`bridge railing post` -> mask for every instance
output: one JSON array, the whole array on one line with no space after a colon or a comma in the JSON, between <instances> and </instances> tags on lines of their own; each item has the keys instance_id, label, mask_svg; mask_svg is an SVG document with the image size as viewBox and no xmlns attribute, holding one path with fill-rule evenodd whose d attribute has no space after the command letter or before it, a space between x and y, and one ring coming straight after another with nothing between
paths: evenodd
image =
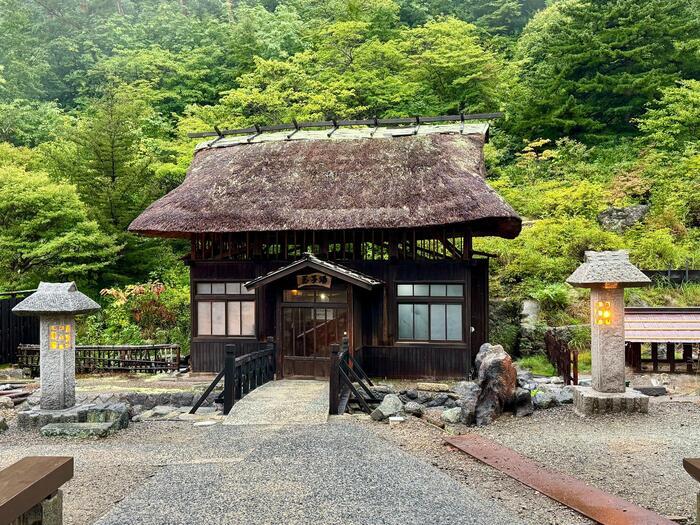
<instances>
[{"instance_id":1,"label":"bridge railing post","mask_svg":"<svg viewBox=\"0 0 700 525\"><path fill-rule=\"evenodd\" d=\"M224 375L224 414L228 414L233 406L234 402L235 386L235 361L238 348L238 345L234 344L227 344L225 348Z\"/></svg>"},{"instance_id":2,"label":"bridge railing post","mask_svg":"<svg viewBox=\"0 0 700 525\"><path fill-rule=\"evenodd\" d=\"M340 362L339 356L340 350L340 344L330 344L330 360L329 383L329 414L337 414L340 391L339 368Z\"/></svg>"}]
</instances>

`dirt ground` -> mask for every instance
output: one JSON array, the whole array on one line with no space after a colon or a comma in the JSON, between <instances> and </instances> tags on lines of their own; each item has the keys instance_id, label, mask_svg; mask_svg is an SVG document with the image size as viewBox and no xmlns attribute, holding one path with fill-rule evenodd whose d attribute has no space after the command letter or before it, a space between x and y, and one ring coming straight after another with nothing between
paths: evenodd
<instances>
[{"instance_id":1,"label":"dirt ground","mask_svg":"<svg viewBox=\"0 0 700 525\"><path fill-rule=\"evenodd\" d=\"M691 398L685 402L671 402L667 398L662 401L653 400L649 414L604 416L585 418L576 415L570 405L535 412L531 417L521 418L504 415L491 426L471 429L476 433L509 447L549 468L574 476L598 488L655 511L680 523L695 524L695 495L699 487L686 473L681 464L682 458L700 456L700 402ZM364 421L382 436L410 453L427 460L463 483L491 498L533 525L550 524L562 525L593 523L575 512L445 444L443 431L416 418L410 418L404 423L395 427Z\"/></svg>"}]
</instances>

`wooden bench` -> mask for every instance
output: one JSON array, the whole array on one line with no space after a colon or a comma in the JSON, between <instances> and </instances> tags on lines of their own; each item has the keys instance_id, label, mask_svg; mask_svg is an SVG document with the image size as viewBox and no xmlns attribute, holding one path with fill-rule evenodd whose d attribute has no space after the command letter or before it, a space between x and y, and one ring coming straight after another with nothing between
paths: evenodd
<instances>
[{"instance_id":1,"label":"wooden bench","mask_svg":"<svg viewBox=\"0 0 700 525\"><path fill-rule=\"evenodd\" d=\"M700 350L700 307L626 307L625 315L626 364L637 372L648 372L697 373Z\"/></svg>"},{"instance_id":2,"label":"wooden bench","mask_svg":"<svg viewBox=\"0 0 700 525\"><path fill-rule=\"evenodd\" d=\"M683 465L685 469L691 477L700 483L700 458L683 458ZM696 523L700 522L700 492L698 492L697 497Z\"/></svg>"},{"instance_id":3,"label":"wooden bench","mask_svg":"<svg viewBox=\"0 0 700 525\"><path fill-rule=\"evenodd\" d=\"M26 457L4 469L0 471L0 525L7 525L17 522L42 523L42 503L46 500L55 496L61 486L72 478L74 473L74 461L72 457L38 456ZM52 524L61 522L53 519ZM31 512L31 520L26 514ZM39 515L38 521L34 513ZM61 509L59 508L59 520Z\"/></svg>"}]
</instances>

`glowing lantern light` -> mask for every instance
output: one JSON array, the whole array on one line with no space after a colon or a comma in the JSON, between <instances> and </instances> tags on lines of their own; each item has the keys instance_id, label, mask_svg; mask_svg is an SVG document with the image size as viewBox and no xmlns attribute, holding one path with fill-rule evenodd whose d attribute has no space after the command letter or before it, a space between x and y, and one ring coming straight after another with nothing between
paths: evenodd
<instances>
[{"instance_id":1,"label":"glowing lantern light","mask_svg":"<svg viewBox=\"0 0 700 525\"><path fill-rule=\"evenodd\" d=\"M594 314L595 318L595 323L598 325L610 325L612 322L612 312L611 303L608 301L598 301L595 306L595 310Z\"/></svg>"}]
</instances>

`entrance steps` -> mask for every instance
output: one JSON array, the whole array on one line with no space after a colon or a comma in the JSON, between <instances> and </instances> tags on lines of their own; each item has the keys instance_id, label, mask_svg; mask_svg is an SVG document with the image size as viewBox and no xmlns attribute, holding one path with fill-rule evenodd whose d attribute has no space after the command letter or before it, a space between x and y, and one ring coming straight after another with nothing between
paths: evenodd
<instances>
[{"instance_id":1,"label":"entrance steps","mask_svg":"<svg viewBox=\"0 0 700 525\"><path fill-rule=\"evenodd\" d=\"M304 380L292 380L285 379L266 383L247 394L244 398L236 402L231 410L224 420L222 425L273 425L277 426L292 425L312 425L325 424L328 418L329 408L329 385L328 381Z\"/></svg>"}]
</instances>

